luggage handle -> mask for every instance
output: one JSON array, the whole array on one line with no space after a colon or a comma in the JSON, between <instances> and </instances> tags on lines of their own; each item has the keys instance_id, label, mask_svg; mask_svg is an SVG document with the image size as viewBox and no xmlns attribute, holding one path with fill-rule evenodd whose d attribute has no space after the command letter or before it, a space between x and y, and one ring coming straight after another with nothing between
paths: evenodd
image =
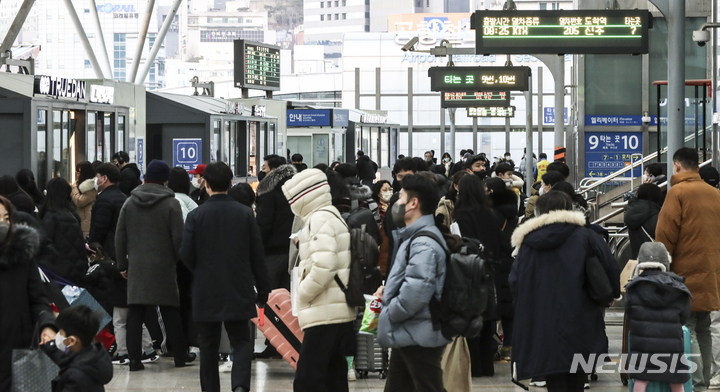
<instances>
[{"instance_id":1,"label":"luggage handle","mask_svg":"<svg viewBox=\"0 0 720 392\"><path fill-rule=\"evenodd\" d=\"M259 308L258 309L258 316L259 320L258 323L260 327L264 326L265 312L265 308L263 307Z\"/></svg>"}]
</instances>

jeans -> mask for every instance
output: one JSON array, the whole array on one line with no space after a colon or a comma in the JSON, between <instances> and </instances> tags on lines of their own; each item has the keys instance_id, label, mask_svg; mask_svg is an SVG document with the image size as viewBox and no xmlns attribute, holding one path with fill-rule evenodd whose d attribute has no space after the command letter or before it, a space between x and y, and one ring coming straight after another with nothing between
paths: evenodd
<instances>
[{"instance_id":1,"label":"jeans","mask_svg":"<svg viewBox=\"0 0 720 392\"><path fill-rule=\"evenodd\" d=\"M712 349L712 339L710 329L711 321L709 312L692 312L686 326L690 330L692 339L692 354L700 354L700 360L695 357L691 360L697 365L697 369L693 374L693 381L694 391L699 392L707 390L710 385L711 372L713 360Z\"/></svg>"},{"instance_id":2,"label":"jeans","mask_svg":"<svg viewBox=\"0 0 720 392\"><path fill-rule=\"evenodd\" d=\"M127 329L128 308L114 307L113 310L113 323L117 347L116 354L128 354L126 337ZM144 323L142 326L142 350L145 352L149 352L153 351L153 346L151 337Z\"/></svg>"},{"instance_id":3,"label":"jeans","mask_svg":"<svg viewBox=\"0 0 720 392\"><path fill-rule=\"evenodd\" d=\"M347 323L322 325L305 329L299 356L298 364L293 387L293 392L347 392L349 387L347 378L348 366L345 356L346 340L355 338L355 333L352 321Z\"/></svg>"},{"instance_id":4,"label":"jeans","mask_svg":"<svg viewBox=\"0 0 720 392\"><path fill-rule=\"evenodd\" d=\"M232 391L241 386L249 391L251 379L251 367L253 351L253 342L251 337L248 319L239 321L211 322L198 322L198 339L200 347L200 368L201 390L208 392L221 392L217 358L221 339L221 325L224 324L232 349L231 357L233 362L231 376Z\"/></svg>"},{"instance_id":5,"label":"jeans","mask_svg":"<svg viewBox=\"0 0 720 392\"><path fill-rule=\"evenodd\" d=\"M445 346L434 348L428 348L417 346L410 346L406 347L396 348L392 350L388 372L387 383L386 381L384 392L444 392L443 377L443 371L441 365L441 361Z\"/></svg>"},{"instance_id":6,"label":"jeans","mask_svg":"<svg viewBox=\"0 0 720 392\"><path fill-rule=\"evenodd\" d=\"M188 349L183 332L179 308L168 306L159 306L160 311L165 324L165 328L174 356L176 365L184 364L187 357L187 353ZM127 325L127 337L128 353L130 361L139 361L141 358L141 333L142 325L148 305L129 305Z\"/></svg>"}]
</instances>

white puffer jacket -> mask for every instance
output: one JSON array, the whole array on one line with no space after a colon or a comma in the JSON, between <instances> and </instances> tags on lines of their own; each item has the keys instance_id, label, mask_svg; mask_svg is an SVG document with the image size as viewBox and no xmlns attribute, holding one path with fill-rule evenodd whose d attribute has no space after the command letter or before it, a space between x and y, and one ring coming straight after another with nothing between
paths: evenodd
<instances>
[{"instance_id":1,"label":"white puffer jacket","mask_svg":"<svg viewBox=\"0 0 720 392\"><path fill-rule=\"evenodd\" d=\"M355 309L347 305L345 295L333 278L337 274L345 285L349 279L351 254L350 249L350 234L337 209L332 206L330 190L326 175L317 169L308 169L297 174L282 186L283 193L288 200L294 214L302 218L303 228L299 237L299 248L301 279L297 289L299 308L298 317L300 326L304 330L314 326L343 323L353 321L356 317Z\"/></svg>"}]
</instances>

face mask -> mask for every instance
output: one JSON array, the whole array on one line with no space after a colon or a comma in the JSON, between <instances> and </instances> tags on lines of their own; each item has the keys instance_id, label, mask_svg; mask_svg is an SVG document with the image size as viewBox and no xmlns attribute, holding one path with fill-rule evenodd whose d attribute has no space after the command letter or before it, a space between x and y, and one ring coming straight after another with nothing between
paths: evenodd
<instances>
[{"instance_id":1,"label":"face mask","mask_svg":"<svg viewBox=\"0 0 720 392\"><path fill-rule=\"evenodd\" d=\"M381 192L380 197L384 202L389 202L393 194L393 192L391 191L387 191L385 192Z\"/></svg>"},{"instance_id":2,"label":"face mask","mask_svg":"<svg viewBox=\"0 0 720 392\"><path fill-rule=\"evenodd\" d=\"M544 193L544 187L541 186L539 190L539 194L541 197Z\"/></svg>"},{"instance_id":3,"label":"face mask","mask_svg":"<svg viewBox=\"0 0 720 392\"><path fill-rule=\"evenodd\" d=\"M505 183L507 188L512 188L513 184L513 180L511 179L503 179L503 180Z\"/></svg>"},{"instance_id":4,"label":"face mask","mask_svg":"<svg viewBox=\"0 0 720 392\"><path fill-rule=\"evenodd\" d=\"M59 333L57 333L55 339L55 343L58 349L62 351L67 351L68 347L64 344L64 340L67 339L67 338Z\"/></svg>"},{"instance_id":5,"label":"face mask","mask_svg":"<svg viewBox=\"0 0 720 392\"><path fill-rule=\"evenodd\" d=\"M94 188L96 191L99 190L98 178L96 176L94 179Z\"/></svg>"},{"instance_id":6,"label":"face mask","mask_svg":"<svg viewBox=\"0 0 720 392\"><path fill-rule=\"evenodd\" d=\"M193 186L194 187L198 189L200 188L199 178L193 178L191 182Z\"/></svg>"},{"instance_id":7,"label":"face mask","mask_svg":"<svg viewBox=\"0 0 720 392\"><path fill-rule=\"evenodd\" d=\"M0 244L2 244L5 242L10 231L10 225L6 222L0 222Z\"/></svg>"},{"instance_id":8,"label":"face mask","mask_svg":"<svg viewBox=\"0 0 720 392\"><path fill-rule=\"evenodd\" d=\"M450 162L450 158L446 158L442 161L445 163L449 163Z\"/></svg>"},{"instance_id":9,"label":"face mask","mask_svg":"<svg viewBox=\"0 0 720 392\"><path fill-rule=\"evenodd\" d=\"M400 228L405 227L405 219L404 221L405 216L406 210L405 211L406 206L405 204L395 203L392 208L392 220L396 227Z\"/></svg>"}]
</instances>

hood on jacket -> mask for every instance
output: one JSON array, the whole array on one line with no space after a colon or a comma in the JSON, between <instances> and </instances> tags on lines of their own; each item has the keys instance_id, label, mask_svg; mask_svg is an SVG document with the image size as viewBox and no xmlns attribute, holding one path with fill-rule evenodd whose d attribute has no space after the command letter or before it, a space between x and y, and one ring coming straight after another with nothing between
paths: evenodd
<instances>
[{"instance_id":1,"label":"hood on jacket","mask_svg":"<svg viewBox=\"0 0 720 392\"><path fill-rule=\"evenodd\" d=\"M288 180L298 173L298 172L295 166L291 164L286 164L280 166L266 175L259 183L257 189L257 197L280 188Z\"/></svg>"},{"instance_id":2,"label":"hood on jacket","mask_svg":"<svg viewBox=\"0 0 720 392\"><path fill-rule=\"evenodd\" d=\"M665 308L681 296L686 294L691 298L693 298L688 288L684 284L685 278L679 276L672 272L646 271L629 282L626 288L630 294L631 289L635 291L634 296L638 296L645 305L655 308Z\"/></svg>"},{"instance_id":3,"label":"hood on jacket","mask_svg":"<svg viewBox=\"0 0 720 392\"><path fill-rule=\"evenodd\" d=\"M348 189L350 193L351 200L358 200L360 201L367 200L372 198L372 191L367 185L363 185L358 182L357 184L353 183L348 185Z\"/></svg>"},{"instance_id":4,"label":"hood on jacket","mask_svg":"<svg viewBox=\"0 0 720 392\"><path fill-rule=\"evenodd\" d=\"M584 214L577 211L566 211L552 211L527 221L518 227L514 232L512 236L511 242L515 249L512 255L516 255L523 242L535 249L541 250L548 249L553 249L563 244L575 229L579 226L584 226L586 222Z\"/></svg>"},{"instance_id":5,"label":"hood on jacket","mask_svg":"<svg viewBox=\"0 0 720 392\"><path fill-rule=\"evenodd\" d=\"M138 179L140 179L141 173L139 169L136 164L137 163L129 163L123 167L121 171L127 170L131 170L135 174Z\"/></svg>"},{"instance_id":6,"label":"hood on jacket","mask_svg":"<svg viewBox=\"0 0 720 392\"><path fill-rule=\"evenodd\" d=\"M517 217L518 211L518 197L516 193L509 189L505 189L498 191L493 191L489 196L495 209L500 212L504 219L511 219Z\"/></svg>"},{"instance_id":7,"label":"hood on jacket","mask_svg":"<svg viewBox=\"0 0 720 392\"><path fill-rule=\"evenodd\" d=\"M168 198L174 198L175 194L172 190L164 186L157 184L144 184L134 189L131 193L131 199L137 204L143 207L150 207Z\"/></svg>"},{"instance_id":8,"label":"hood on jacket","mask_svg":"<svg viewBox=\"0 0 720 392\"><path fill-rule=\"evenodd\" d=\"M332 197L326 175L320 169L307 169L302 172L297 174L287 181L282 186L283 193L287 199L294 214L300 217L305 221L310 214L321 208L331 206Z\"/></svg>"},{"instance_id":9,"label":"hood on jacket","mask_svg":"<svg viewBox=\"0 0 720 392\"><path fill-rule=\"evenodd\" d=\"M94 178L93 178L83 181L78 187L78 191L79 189L80 193L85 193L94 190Z\"/></svg>"},{"instance_id":10,"label":"hood on jacket","mask_svg":"<svg viewBox=\"0 0 720 392\"><path fill-rule=\"evenodd\" d=\"M40 244L40 236L36 230L24 224L19 223L14 224L12 238L10 244L0 255L0 269L7 269L23 263L31 261L38 253Z\"/></svg>"},{"instance_id":11,"label":"hood on jacket","mask_svg":"<svg viewBox=\"0 0 720 392\"><path fill-rule=\"evenodd\" d=\"M629 204L626 210L624 218L624 222L628 227L629 229L636 230L638 229L651 218L659 214L661 209L658 205L647 200L637 199L633 199Z\"/></svg>"},{"instance_id":12,"label":"hood on jacket","mask_svg":"<svg viewBox=\"0 0 720 392\"><path fill-rule=\"evenodd\" d=\"M113 367L112 362L108 360L107 352L100 343L93 343L90 347L86 347L78 352L63 359L58 365L63 369L74 368L82 372L100 384L107 384L113 379Z\"/></svg>"},{"instance_id":13,"label":"hood on jacket","mask_svg":"<svg viewBox=\"0 0 720 392\"><path fill-rule=\"evenodd\" d=\"M670 181L672 186L674 186L681 182L694 181L702 181L704 182L697 171L692 172L685 172L676 174L671 177Z\"/></svg>"}]
</instances>

